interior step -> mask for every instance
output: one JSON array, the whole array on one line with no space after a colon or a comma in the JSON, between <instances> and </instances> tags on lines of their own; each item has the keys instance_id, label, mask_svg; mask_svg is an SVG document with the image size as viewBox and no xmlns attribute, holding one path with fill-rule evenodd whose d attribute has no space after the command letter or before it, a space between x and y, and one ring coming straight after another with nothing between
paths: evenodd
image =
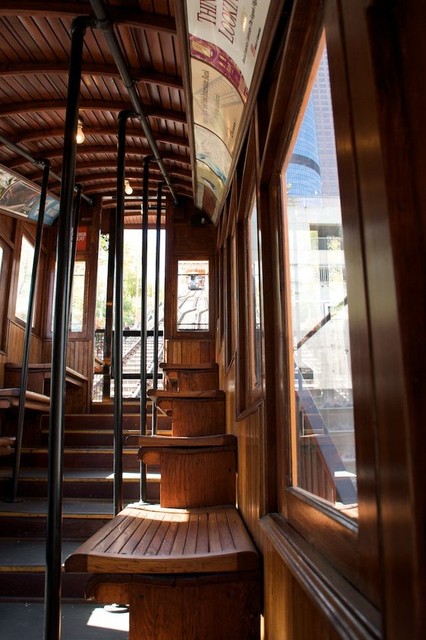
<instances>
[{"instance_id":1,"label":"interior step","mask_svg":"<svg viewBox=\"0 0 426 640\"><path fill-rule=\"evenodd\" d=\"M113 472L109 469L76 469L64 471L63 496L69 498L112 499L113 493ZM47 470L36 468L21 468L18 485L18 495L29 497L47 497ZM123 476L123 499L133 501L139 499L140 472L124 471ZM160 477L159 473L148 469L147 476L147 494L146 499L154 502L159 500L159 483ZM0 496L7 497L10 493L10 487L12 476L12 469L0 469Z\"/></svg>"},{"instance_id":2,"label":"interior step","mask_svg":"<svg viewBox=\"0 0 426 640\"><path fill-rule=\"evenodd\" d=\"M42 598L44 594L44 588L46 548L44 540L24 539L16 538L0 538L0 598L19 599L27 599ZM64 598L84 599L84 586L88 576L75 574L70 581L64 573L62 583L62 593ZM79 545L79 541L71 541L65 540L62 544L62 561Z\"/></svg>"},{"instance_id":3,"label":"interior step","mask_svg":"<svg viewBox=\"0 0 426 640\"><path fill-rule=\"evenodd\" d=\"M112 447L93 447L77 446L71 447L67 446L64 450L63 454L64 466L67 469L86 469L90 468L99 469L113 469L113 451ZM49 451L47 447L23 447L21 454L21 467L34 467L47 468ZM127 471L139 471L139 461L137 455L137 448L123 447L123 469Z\"/></svg>"},{"instance_id":4,"label":"interior step","mask_svg":"<svg viewBox=\"0 0 426 640\"><path fill-rule=\"evenodd\" d=\"M44 499L26 498L13 502L4 500L0 502L0 536L4 537L43 538L46 532L48 502ZM91 535L113 517L113 505L111 500L77 500L68 498L63 500L63 524L62 529L64 537L68 539L81 539Z\"/></svg>"}]
</instances>

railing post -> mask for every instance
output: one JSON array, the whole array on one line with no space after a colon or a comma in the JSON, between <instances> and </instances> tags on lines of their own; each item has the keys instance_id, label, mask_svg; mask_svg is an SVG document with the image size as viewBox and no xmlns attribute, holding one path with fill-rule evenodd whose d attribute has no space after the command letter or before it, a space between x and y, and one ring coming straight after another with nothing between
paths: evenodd
<instances>
[{"instance_id":1,"label":"railing post","mask_svg":"<svg viewBox=\"0 0 426 640\"><path fill-rule=\"evenodd\" d=\"M25 402L28 379L28 370L33 317L36 285L41 248L45 208L49 177L50 165L50 161L43 161L43 176L38 216L31 279L25 332L21 376L17 429L16 433L15 452L11 498L13 502L17 501L18 486L20 466L25 410Z\"/></svg>"},{"instance_id":2,"label":"railing post","mask_svg":"<svg viewBox=\"0 0 426 640\"><path fill-rule=\"evenodd\" d=\"M76 137L84 35L89 22L87 18L76 18L73 22L71 30L71 49L64 136L64 146L59 220L58 224L56 289L54 309L55 310L52 346L51 399L49 431L48 499L44 628L44 640L59 640L61 636L61 587L62 553L63 453L64 429L64 401L67 342L69 323L69 300L73 211L73 197L75 177L76 149Z\"/></svg>"}]
</instances>

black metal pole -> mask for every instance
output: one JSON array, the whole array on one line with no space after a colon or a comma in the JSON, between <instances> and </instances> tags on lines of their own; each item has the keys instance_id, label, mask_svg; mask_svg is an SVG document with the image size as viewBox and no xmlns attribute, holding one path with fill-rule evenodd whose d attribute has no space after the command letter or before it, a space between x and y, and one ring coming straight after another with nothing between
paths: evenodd
<instances>
[{"instance_id":1,"label":"black metal pole","mask_svg":"<svg viewBox=\"0 0 426 640\"><path fill-rule=\"evenodd\" d=\"M161 227L162 193L163 183L159 182L157 189L157 205L156 228L156 252L155 275L155 287L154 310L154 332L153 339L154 343L153 352L153 389L158 389L158 356L159 334L159 294L160 284L159 280L160 274L160 249ZM156 403L153 403L152 412L152 435L156 434L157 430L157 408Z\"/></svg>"},{"instance_id":2,"label":"black metal pole","mask_svg":"<svg viewBox=\"0 0 426 640\"><path fill-rule=\"evenodd\" d=\"M122 356L123 346L123 256L124 234L124 204L125 192L124 188L125 172L125 141L127 120L132 115L132 111L123 111L119 113L118 124L117 175L117 202L115 222L115 279L114 283L115 299L114 341L113 348L114 378L114 489L114 514L122 510L122 482L123 468L122 457L123 453L122 430L123 398L122 382L123 378Z\"/></svg>"},{"instance_id":3,"label":"black metal pole","mask_svg":"<svg viewBox=\"0 0 426 640\"><path fill-rule=\"evenodd\" d=\"M142 254L141 277L141 355L140 378L140 435L146 435L147 399L146 387L147 385L147 284L147 257L148 235L148 219L149 213L148 209L149 183L149 165L153 157L151 156L145 156L144 160L143 181L142 223ZM145 502L146 498L146 465L141 462L140 487L140 498L141 502Z\"/></svg>"},{"instance_id":4,"label":"black metal pole","mask_svg":"<svg viewBox=\"0 0 426 640\"><path fill-rule=\"evenodd\" d=\"M63 469L64 411L66 356L69 319L69 295L73 210L73 197L75 177L76 149L76 137L84 35L88 22L87 18L78 18L73 21L71 31L71 49L64 137L64 146L59 220L58 221L56 289L54 309L54 322L52 348L51 399L49 431L48 500L45 592L44 625L44 640L59 640L61 636L61 594Z\"/></svg>"},{"instance_id":5,"label":"black metal pole","mask_svg":"<svg viewBox=\"0 0 426 640\"><path fill-rule=\"evenodd\" d=\"M163 175L165 181L171 192L175 205L178 204L177 196L159 152L158 147L147 118L143 110L141 99L137 89L137 83L131 78L119 43L113 28L113 25L107 13L103 0L89 0L97 20L97 26L103 30L107 43L128 93L134 109L140 121L154 157L158 164Z\"/></svg>"},{"instance_id":6,"label":"black metal pole","mask_svg":"<svg viewBox=\"0 0 426 640\"><path fill-rule=\"evenodd\" d=\"M14 467L13 474L11 500L16 502L17 498L20 464L25 412L25 400L28 378L28 370L33 317L36 285L41 248L45 208L49 177L50 165L50 161L45 161L43 168L43 176L38 216L30 288L25 333L21 375L17 430L16 435Z\"/></svg>"}]
</instances>

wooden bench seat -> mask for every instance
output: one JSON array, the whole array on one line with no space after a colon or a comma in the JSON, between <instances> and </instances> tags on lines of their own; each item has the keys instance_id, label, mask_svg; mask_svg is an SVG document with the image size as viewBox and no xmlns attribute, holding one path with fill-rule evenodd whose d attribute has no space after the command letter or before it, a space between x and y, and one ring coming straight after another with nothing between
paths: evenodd
<instances>
[{"instance_id":1,"label":"wooden bench seat","mask_svg":"<svg viewBox=\"0 0 426 640\"><path fill-rule=\"evenodd\" d=\"M211 390L218 389L219 383L218 366L216 362L207 363L189 364L174 363L162 362L159 367L164 371L165 377L165 389L173 391L190 391Z\"/></svg>"},{"instance_id":2,"label":"wooden bench seat","mask_svg":"<svg viewBox=\"0 0 426 640\"><path fill-rule=\"evenodd\" d=\"M66 367L65 380L66 387L65 406L65 411L68 413L81 412L88 408L87 400L88 388L88 377L69 367ZM28 366L27 390L49 397L51 392L50 388L51 378L51 363L30 363ZM4 366L4 383L5 387L14 388L20 386L22 373L22 363L7 362Z\"/></svg>"},{"instance_id":3,"label":"wooden bench seat","mask_svg":"<svg viewBox=\"0 0 426 640\"><path fill-rule=\"evenodd\" d=\"M193 391L180 391L156 390L150 389L147 396L153 401L154 405L160 406L167 411L171 410L173 436L204 436L224 433L225 427L225 393L221 390Z\"/></svg>"},{"instance_id":4,"label":"wooden bench seat","mask_svg":"<svg viewBox=\"0 0 426 640\"><path fill-rule=\"evenodd\" d=\"M42 412L48 412L50 408L50 397L43 394L27 390L25 394L25 408ZM0 409L18 408L20 399L20 388L15 387L13 388L4 388L0 389Z\"/></svg>"},{"instance_id":5,"label":"wooden bench seat","mask_svg":"<svg viewBox=\"0 0 426 640\"><path fill-rule=\"evenodd\" d=\"M166 509L156 505L129 505L68 557L65 563L65 571L96 573L151 573L160 574L226 572L259 569L259 556L234 505L192 509Z\"/></svg>"},{"instance_id":6,"label":"wooden bench seat","mask_svg":"<svg viewBox=\"0 0 426 640\"><path fill-rule=\"evenodd\" d=\"M175 640L182 637L191 640L256 640L260 638L261 591L260 557L235 506L217 506L199 509L166 509L159 506L130 505L71 554L65 562L65 572L91 573L86 588L86 598L105 604L117 602L128 604L130 613L129 640L145 640L150 637L159 640Z\"/></svg>"}]
</instances>

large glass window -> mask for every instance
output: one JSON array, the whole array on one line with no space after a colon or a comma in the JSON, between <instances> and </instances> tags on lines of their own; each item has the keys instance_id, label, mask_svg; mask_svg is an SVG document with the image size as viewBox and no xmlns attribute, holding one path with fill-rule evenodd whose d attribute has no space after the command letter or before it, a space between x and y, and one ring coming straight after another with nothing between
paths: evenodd
<instances>
[{"instance_id":1,"label":"large glass window","mask_svg":"<svg viewBox=\"0 0 426 640\"><path fill-rule=\"evenodd\" d=\"M75 333L82 332L84 327L85 297L86 266L86 262L79 260L75 262L73 275L72 286L71 309L71 317L70 330Z\"/></svg>"},{"instance_id":2,"label":"large glass window","mask_svg":"<svg viewBox=\"0 0 426 640\"><path fill-rule=\"evenodd\" d=\"M15 316L24 322L27 322L29 296L30 292L31 280L33 264L34 250L33 244L23 235L22 237L18 278L18 283L15 312Z\"/></svg>"},{"instance_id":3,"label":"large glass window","mask_svg":"<svg viewBox=\"0 0 426 640\"><path fill-rule=\"evenodd\" d=\"M178 267L177 298L177 331L209 331L209 262L206 260L178 260Z\"/></svg>"},{"instance_id":4,"label":"large glass window","mask_svg":"<svg viewBox=\"0 0 426 640\"><path fill-rule=\"evenodd\" d=\"M329 503L352 517L356 516L357 491L352 390L345 261L332 112L326 51L324 50L310 94L307 99L292 153L283 176L283 188L286 205L286 226L289 260L289 272L291 299L291 330L294 361L294 402L292 420L292 484Z\"/></svg>"},{"instance_id":5,"label":"large glass window","mask_svg":"<svg viewBox=\"0 0 426 640\"><path fill-rule=\"evenodd\" d=\"M249 258L248 272L250 273L250 281L248 284L249 295L248 306L249 314L250 364L250 385L252 390L260 385L261 379L262 353L262 323L261 297L260 293L261 289L259 238L256 198L253 197L248 220L248 236Z\"/></svg>"}]
</instances>

